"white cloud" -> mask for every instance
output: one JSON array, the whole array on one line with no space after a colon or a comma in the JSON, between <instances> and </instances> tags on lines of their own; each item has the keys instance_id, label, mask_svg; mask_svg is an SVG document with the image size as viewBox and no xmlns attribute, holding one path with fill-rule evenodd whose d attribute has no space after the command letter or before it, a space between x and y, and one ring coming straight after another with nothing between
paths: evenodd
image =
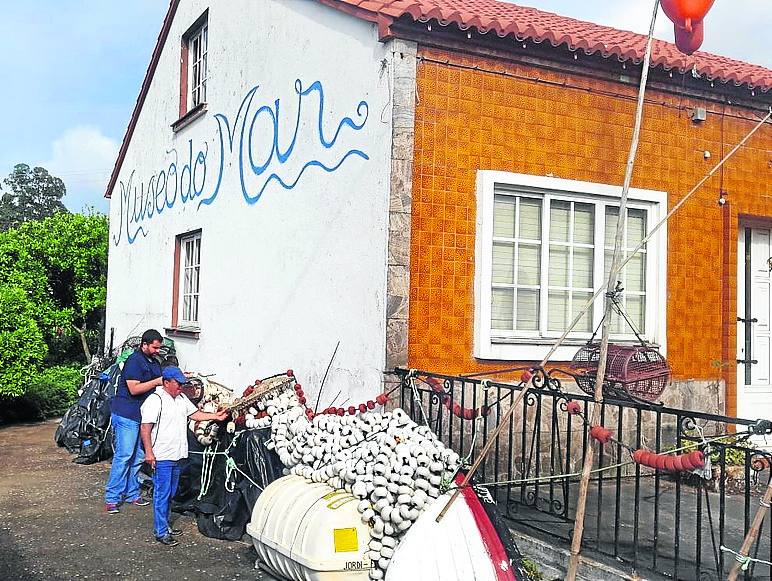
<instances>
[{"instance_id":1,"label":"white cloud","mask_svg":"<svg viewBox=\"0 0 772 581\"><path fill-rule=\"evenodd\" d=\"M64 181L68 192L63 201L69 210L79 212L91 206L106 213L108 205L103 196L116 159L119 146L118 142L104 135L99 128L91 126L77 126L67 130L52 143L50 160L39 164Z\"/></svg>"}]
</instances>

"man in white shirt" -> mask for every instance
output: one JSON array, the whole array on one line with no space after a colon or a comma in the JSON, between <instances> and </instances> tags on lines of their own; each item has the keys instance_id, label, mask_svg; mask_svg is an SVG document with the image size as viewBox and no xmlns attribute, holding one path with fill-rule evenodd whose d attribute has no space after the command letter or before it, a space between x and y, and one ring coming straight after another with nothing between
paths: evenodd
<instances>
[{"instance_id":1,"label":"man in white shirt","mask_svg":"<svg viewBox=\"0 0 772 581\"><path fill-rule=\"evenodd\" d=\"M199 421L206 420L222 421L228 416L228 412L207 413L199 410L182 392L182 387L188 380L178 367L166 367L162 373L162 385L157 387L141 406L141 420L140 433L145 453L145 460L153 469L153 481L154 531L156 540L167 546L173 546L179 544L173 537L182 534L181 530L169 527L170 502L176 491L180 474L180 465L179 461L188 457L187 429L188 419Z\"/></svg>"}]
</instances>

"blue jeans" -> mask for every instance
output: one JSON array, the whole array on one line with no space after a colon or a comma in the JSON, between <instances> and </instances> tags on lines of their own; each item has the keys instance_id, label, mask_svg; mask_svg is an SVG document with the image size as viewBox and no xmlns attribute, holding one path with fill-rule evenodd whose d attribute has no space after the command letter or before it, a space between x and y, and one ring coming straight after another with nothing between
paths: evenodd
<instances>
[{"instance_id":1,"label":"blue jeans","mask_svg":"<svg viewBox=\"0 0 772 581\"><path fill-rule=\"evenodd\" d=\"M140 486L138 478L139 469L144 460L144 452L142 448L139 434L140 428L140 423L112 413L111 418L114 440L114 453L109 477L105 490L105 502L109 504L117 504L123 501L130 502L140 497Z\"/></svg>"},{"instance_id":2,"label":"blue jeans","mask_svg":"<svg viewBox=\"0 0 772 581\"><path fill-rule=\"evenodd\" d=\"M154 535L159 539L169 534L169 515L171 498L175 495L178 485L181 469L179 461L162 460L156 462L156 467L153 476L154 489L153 494L154 528Z\"/></svg>"}]
</instances>

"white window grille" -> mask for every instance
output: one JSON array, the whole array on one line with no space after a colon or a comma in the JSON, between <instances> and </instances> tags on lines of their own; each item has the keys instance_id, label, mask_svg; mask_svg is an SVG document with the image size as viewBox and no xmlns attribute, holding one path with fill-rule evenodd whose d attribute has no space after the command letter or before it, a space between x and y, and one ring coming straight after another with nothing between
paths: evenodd
<instances>
[{"instance_id":1,"label":"white window grille","mask_svg":"<svg viewBox=\"0 0 772 581\"><path fill-rule=\"evenodd\" d=\"M208 25L206 22L189 37L188 44L190 67L191 108L206 102L208 69L207 64L208 40Z\"/></svg>"},{"instance_id":2,"label":"white window grille","mask_svg":"<svg viewBox=\"0 0 772 581\"><path fill-rule=\"evenodd\" d=\"M537 359L544 355L552 342L565 331L599 286L606 282L612 255L621 188L593 183L481 170L478 174L478 216L475 288L475 357L496 359ZM664 346L664 331L666 236L663 229L621 271L620 280L624 288L621 304L639 332L649 340ZM623 257L627 258L665 209L666 195L662 192L631 189L624 227ZM598 299L571 332L565 349L559 350L556 359L570 359L577 346L587 340L600 323L603 315L603 299ZM626 322L616 315L612 319L612 337L618 341L635 340L635 335Z\"/></svg>"},{"instance_id":3,"label":"white window grille","mask_svg":"<svg viewBox=\"0 0 772 581\"><path fill-rule=\"evenodd\" d=\"M180 325L187 327L198 327L199 321L200 262L201 254L201 232L183 236L180 240L182 267L181 271L182 283L180 287L182 291L180 305Z\"/></svg>"}]
</instances>

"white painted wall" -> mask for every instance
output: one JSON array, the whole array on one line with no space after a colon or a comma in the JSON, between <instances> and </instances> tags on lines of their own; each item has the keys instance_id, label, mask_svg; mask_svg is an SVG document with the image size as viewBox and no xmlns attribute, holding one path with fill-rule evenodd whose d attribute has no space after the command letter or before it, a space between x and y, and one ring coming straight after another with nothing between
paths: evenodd
<instances>
[{"instance_id":1,"label":"white painted wall","mask_svg":"<svg viewBox=\"0 0 772 581\"><path fill-rule=\"evenodd\" d=\"M200 339L175 339L183 368L218 374L215 379L240 391L255 379L292 368L313 397L338 340L341 344L323 392L322 407L341 389L338 405L348 398L353 405L380 392L385 350L385 310L388 198L391 142L390 82L381 62L389 57L373 25L309 0L182 0L112 195L107 318L107 328L115 327L116 341L151 327L161 331L171 323L173 253L175 235L202 228ZM209 7L209 78L206 115L174 135L170 126L178 118L180 37ZM278 141L281 152L291 144L298 113L297 78L305 90L318 80L323 86L322 133L330 143L341 121L348 116L360 131L344 123L333 146L324 147L319 140L319 94L315 90L302 99L296 145L283 164L275 157L267 170L259 176L249 168L249 151L258 165L270 155L274 134L269 113L256 111L279 100ZM170 186L160 187L177 151L179 175L188 161L190 144L200 195L186 201ZM273 172L288 184L294 182L305 164L313 160L338 169L328 172L313 164L302 173L295 187L287 190L271 179L259 200L248 204L243 195L239 172L243 119L247 121L243 134L244 177L248 195L255 195ZM222 164L222 182L212 203L198 205L212 196ZM233 151L229 151L225 118L233 133ZM243 101L253 87L257 87L251 103ZM220 154L220 130L225 136L223 158ZM163 206L167 195L172 207Z\"/></svg>"}]
</instances>

